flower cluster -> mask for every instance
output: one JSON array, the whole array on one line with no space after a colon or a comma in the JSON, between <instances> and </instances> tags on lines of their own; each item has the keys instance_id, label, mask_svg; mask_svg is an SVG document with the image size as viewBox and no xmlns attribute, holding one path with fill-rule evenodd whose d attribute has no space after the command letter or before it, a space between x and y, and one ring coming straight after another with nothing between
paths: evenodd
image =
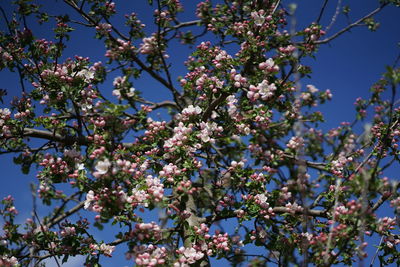
<instances>
[{"instance_id":1,"label":"flower cluster","mask_svg":"<svg viewBox=\"0 0 400 267\"><path fill-rule=\"evenodd\" d=\"M247 96L250 100L254 101L260 98L263 100L266 100L272 97L277 88L276 87L274 83L270 84L269 84L267 80L264 80L256 86L252 85L250 85L249 90L251 91L248 91Z\"/></svg>"},{"instance_id":2,"label":"flower cluster","mask_svg":"<svg viewBox=\"0 0 400 267\"><path fill-rule=\"evenodd\" d=\"M157 40L155 36L153 36L149 37L143 38L143 43L141 44L139 48L139 52L142 54L151 54L157 51Z\"/></svg>"},{"instance_id":3,"label":"flower cluster","mask_svg":"<svg viewBox=\"0 0 400 267\"><path fill-rule=\"evenodd\" d=\"M172 182L175 180L173 178L182 174L182 171L175 165L171 163L168 163L170 164L164 166L162 170L159 172L159 176L167 178L167 181Z\"/></svg>"},{"instance_id":4,"label":"flower cluster","mask_svg":"<svg viewBox=\"0 0 400 267\"><path fill-rule=\"evenodd\" d=\"M104 243L100 245L100 246L96 244L92 244L89 246L92 250L96 250L105 255L106 256L111 257L112 252L115 250L115 246L108 245Z\"/></svg>"},{"instance_id":5,"label":"flower cluster","mask_svg":"<svg viewBox=\"0 0 400 267\"><path fill-rule=\"evenodd\" d=\"M289 141L286 146L290 149L295 150L299 149L299 148L303 147L304 143L304 142L303 138L298 136L293 136L295 137L292 137Z\"/></svg>"},{"instance_id":6,"label":"flower cluster","mask_svg":"<svg viewBox=\"0 0 400 267\"><path fill-rule=\"evenodd\" d=\"M223 128L222 126L218 126L215 122L206 122L208 123L201 122L200 125L200 134L197 135L197 137L201 139L204 143L208 143L208 142L212 143L215 142L215 139L211 138L212 134L215 132L219 133L223 132Z\"/></svg>"},{"instance_id":7,"label":"flower cluster","mask_svg":"<svg viewBox=\"0 0 400 267\"><path fill-rule=\"evenodd\" d=\"M155 240L160 240L162 236L161 227L154 222L150 222L152 223L144 223L136 224L135 227L134 231L132 232L132 236L140 240L145 240L143 239L150 240L151 237Z\"/></svg>"},{"instance_id":8,"label":"flower cluster","mask_svg":"<svg viewBox=\"0 0 400 267\"><path fill-rule=\"evenodd\" d=\"M108 48L110 49L106 51L105 56L111 60L114 60L123 59L126 57L131 56L131 54L135 52L135 48L130 41L125 41L121 39L117 39L113 44L113 45Z\"/></svg>"},{"instance_id":9,"label":"flower cluster","mask_svg":"<svg viewBox=\"0 0 400 267\"><path fill-rule=\"evenodd\" d=\"M89 59L87 58L76 57L77 62L68 61L63 64L58 64L55 70L48 69L42 70L41 76L44 81L43 85L47 84L51 84L55 82L55 80L59 80L71 85L75 83L80 81L84 81L85 83L89 83L93 81L95 74L96 69L93 67L87 68L85 66Z\"/></svg>"},{"instance_id":10,"label":"flower cluster","mask_svg":"<svg viewBox=\"0 0 400 267\"><path fill-rule=\"evenodd\" d=\"M192 116L196 116L202 113L202 109L198 106L189 105L189 106L182 110L181 114L182 114L181 120L183 121L190 120L188 119Z\"/></svg>"},{"instance_id":11,"label":"flower cluster","mask_svg":"<svg viewBox=\"0 0 400 267\"><path fill-rule=\"evenodd\" d=\"M176 263L173 265L177 267L190 266L187 264L193 264L197 261L203 258L205 254L203 252L199 251L198 252L195 248L191 247L190 248L180 247L178 251L176 252L180 255L182 255L182 257L180 257L178 261L180 263Z\"/></svg>"},{"instance_id":12,"label":"flower cluster","mask_svg":"<svg viewBox=\"0 0 400 267\"><path fill-rule=\"evenodd\" d=\"M1 126L0 136L6 136L10 134L9 128L6 124L7 120L11 119L10 118L11 112L8 108L3 108L5 109L0 109L0 128Z\"/></svg>"},{"instance_id":13,"label":"flower cluster","mask_svg":"<svg viewBox=\"0 0 400 267\"><path fill-rule=\"evenodd\" d=\"M193 126L194 125L190 124L187 126L184 125L183 122L179 122L178 126L174 128L173 133L174 131L174 134L170 139L166 140L163 147L169 152L173 152L174 151L179 147L183 146L186 141L188 140L188 135L193 132L192 131Z\"/></svg>"},{"instance_id":14,"label":"flower cluster","mask_svg":"<svg viewBox=\"0 0 400 267\"><path fill-rule=\"evenodd\" d=\"M396 218L384 217L378 220L378 232L384 232L395 229L395 227L393 227L397 224L396 222Z\"/></svg>"},{"instance_id":15,"label":"flower cluster","mask_svg":"<svg viewBox=\"0 0 400 267\"><path fill-rule=\"evenodd\" d=\"M352 162L352 157L350 157L346 158L345 156L341 155L340 155L338 159L332 161L332 172L340 177L344 176L343 175L344 167L345 167L347 163Z\"/></svg>"},{"instance_id":16,"label":"flower cluster","mask_svg":"<svg viewBox=\"0 0 400 267\"><path fill-rule=\"evenodd\" d=\"M10 267L19 266L19 263L16 257L12 256L10 257L6 255L2 256L0 256L0 265L6 267Z\"/></svg>"},{"instance_id":17,"label":"flower cluster","mask_svg":"<svg viewBox=\"0 0 400 267\"><path fill-rule=\"evenodd\" d=\"M144 245L140 246L135 246L131 254L135 257L135 263L139 266L154 266L161 265L165 263L165 259L167 255L167 251L165 247L158 247L154 245L151 244L147 246Z\"/></svg>"},{"instance_id":18,"label":"flower cluster","mask_svg":"<svg viewBox=\"0 0 400 267\"><path fill-rule=\"evenodd\" d=\"M157 202L161 201L164 195L164 184L162 183L161 182L159 178L155 178L150 175L148 175L145 180L148 188L147 191L149 195L153 198L155 202Z\"/></svg>"}]
</instances>

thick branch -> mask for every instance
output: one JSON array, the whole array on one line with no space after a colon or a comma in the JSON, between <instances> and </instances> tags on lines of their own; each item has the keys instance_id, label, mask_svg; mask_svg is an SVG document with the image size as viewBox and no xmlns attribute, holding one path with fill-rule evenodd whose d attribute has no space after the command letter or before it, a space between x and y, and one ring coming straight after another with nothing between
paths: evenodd
<instances>
[{"instance_id":1,"label":"thick branch","mask_svg":"<svg viewBox=\"0 0 400 267\"><path fill-rule=\"evenodd\" d=\"M324 171L330 171L326 169L327 164L320 162L314 162L300 159L295 157L295 156L287 154L284 154L283 157L292 160L294 160L296 164L304 164L308 167L319 170Z\"/></svg>"},{"instance_id":2,"label":"thick branch","mask_svg":"<svg viewBox=\"0 0 400 267\"><path fill-rule=\"evenodd\" d=\"M212 102L208 107L203 114L202 119L202 121L207 121L210 116L217 106L218 106L227 98L229 94L227 92L223 92L220 97L219 97Z\"/></svg>"},{"instance_id":3,"label":"thick branch","mask_svg":"<svg viewBox=\"0 0 400 267\"><path fill-rule=\"evenodd\" d=\"M326 218L327 216L327 211L325 210L304 210L302 211L296 211L295 214L301 214L310 216L315 217L322 217ZM290 213L292 212L289 208L285 207L274 207L273 210L273 212L277 214Z\"/></svg>"},{"instance_id":4,"label":"thick branch","mask_svg":"<svg viewBox=\"0 0 400 267\"><path fill-rule=\"evenodd\" d=\"M276 214L292 213L292 214L297 215L306 215L314 217L319 217L326 218L328 217L327 210L317 210L313 209L305 210L301 210L293 212L294 211L290 209L282 206L283 207L274 207L272 211ZM210 225L211 224L218 221L223 220L234 218L236 217L236 214L231 214L224 216L212 215L208 216L202 220L201 221L201 222L205 221L204 222Z\"/></svg>"},{"instance_id":5,"label":"thick branch","mask_svg":"<svg viewBox=\"0 0 400 267\"><path fill-rule=\"evenodd\" d=\"M136 101L141 103L151 105L148 107L152 109L152 110L160 108L170 107L175 109L178 108L177 104L173 101L166 100L161 102L156 103L149 101L148 101L144 99L140 99L136 100Z\"/></svg>"},{"instance_id":6,"label":"thick branch","mask_svg":"<svg viewBox=\"0 0 400 267\"><path fill-rule=\"evenodd\" d=\"M47 228L49 228L60 222L71 215L75 213L81 209L83 208L84 204L85 201L82 201L75 206L61 215L49 221L46 225Z\"/></svg>"},{"instance_id":7,"label":"thick branch","mask_svg":"<svg viewBox=\"0 0 400 267\"><path fill-rule=\"evenodd\" d=\"M189 21L180 23L174 26L166 28L165 30L160 33L163 34L164 34L171 31L176 30L180 28L191 26L197 25L197 24L201 23L201 20L192 20L194 21Z\"/></svg>"},{"instance_id":8,"label":"thick branch","mask_svg":"<svg viewBox=\"0 0 400 267\"><path fill-rule=\"evenodd\" d=\"M66 145L78 144L81 145L86 145L88 144L88 140L84 136L78 137L65 135L65 136L58 134L57 133L44 130L40 130L31 128L24 128L23 135L23 136L44 139L52 141L54 141L62 143Z\"/></svg>"}]
</instances>

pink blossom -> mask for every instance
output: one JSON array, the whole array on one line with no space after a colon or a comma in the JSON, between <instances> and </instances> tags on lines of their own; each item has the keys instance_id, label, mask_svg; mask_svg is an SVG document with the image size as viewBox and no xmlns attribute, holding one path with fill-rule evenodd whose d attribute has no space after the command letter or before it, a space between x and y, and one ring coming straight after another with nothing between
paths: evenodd
<instances>
[{"instance_id":1,"label":"pink blossom","mask_svg":"<svg viewBox=\"0 0 400 267\"><path fill-rule=\"evenodd\" d=\"M187 248L183 247L180 247L178 252L184 256L184 258L180 258L179 262L180 261L182 263L187 263L192 264L204 257L204 253L200 251L198 251L192 247Z\"/></svg>"},{"instance_id":2,"label":"pink blossom","mask_svg":"<svg viewBox=\"0 0 400 267\"><path fill-rule=\"evenodd\" d=\"M153 37L147 37L143 38L143 42L140 46L139 51L141 54L150 54L154 53L154 52L157 47L157 41L155 36L151 36Z\"/></svg>"}]
</instances>

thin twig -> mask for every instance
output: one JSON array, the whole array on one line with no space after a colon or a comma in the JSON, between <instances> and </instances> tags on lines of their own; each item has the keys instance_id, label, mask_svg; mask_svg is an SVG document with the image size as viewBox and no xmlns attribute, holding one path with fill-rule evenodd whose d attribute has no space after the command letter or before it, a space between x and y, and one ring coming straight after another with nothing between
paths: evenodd
<instances>
[{"instance_id":1,"label":"thin twig","mask_svg":"<svg viewBox=\"0 0 400 267\"><path fill-rule=\"evenodd\" d=\"M164 86L170 90L171 90L174 95L179 95L179 93L172 83L170 83L163 78L158 74L150 67L148 66L139 59L136 55L132 53L131 57L134 63L136 63L140 68L148 73L152 77L157 81L164 85ZM65 3L70 6L80 14L84 19L93 24L93 26L98 26L98 22L94 20L76 5L73 1L68 0L64 0ZM109 33L109 37L113 42L117 43L117 39L110 34ZM119 34L118 30L116 33ZM123 38L123 35L120 37Z\"/></svg>"},{"instance_id":2,"label":"thin twig","mask_svg":"<svg viewBox=\"0 0 400 267\"><path fill-rule=\"evenodd\" d=\"M333 16L329 25L325 28L325 32L328 32L330 29L334 24L335 23L340 12L341 4L342 0L338 0L338 1L335 12Z\"/></svg>"},{"instance_id":3,"label":"thin twig","mask_svg":"<svg viewBox=\"0 0 400 267\"><path fill-rule=\"evenodd\" d=\"M339 177L336 181L335 191L334 196L335 196L335 200L333 209L332 214L332 222L330 226L329 232L328 239L325 251L324 260L325 265L327 265L329 261L329 256L331 253L331 249L333 234L333 232L336 220L335 219L335 212L338 206L339 202L339 191L341 187L342 179L340 178Z\"/></svg>"},{"instance_id":4,"label":"thin twig","mask_svg":"<svg viewBox=\"0 0 400 267\"><path fill-rule=\"evenodd\" d=\"M380 245L382 244L384 237L385 236L382 236L379 243L376 251L371 261L370 266L371 267L373 267L374 262L378 253L380 249Z\"/></svg>"},{"instance_id":5,"label":"thin twig","mask_svg":"<svg viewBox=\"0 0 400 267\"><path fill-rule=\"evenodd\" d=\"M318 17L316 21L317 24L319 24L320 20L321 20L327 5L329 1L330 0L325 0L321 9L320 8L320 12Z\"/></svg>"},{"instance_id":6,"label":"thin twig","mask_svg":"<svg viewBox=\"0 0 400 267\"><path fill-rule=\"evenodd\" d=\"M173 87L173 84L170 72L169 73L169 68L164 57L163 52L161 48L161 41L162 37L161 28L161 20L159 17L157 23L157 18L155 18L157 25L157 51L163 67L165 74L166 74L169 86L166 88L170 88L173 95L175 101L177 105L181 108L180 104L178 100L180 100L180 95L178 91ZM161 12L161 5L159 0L157 0L158 8Z\"/></svg>"},{"instance_id":7,"label":"thin twig","mask_svg":"<svg viewBox=\"0 0 400 267\"><path fill-rule=\"evenodd\" d=\"M35 216L37 219L40 226L40 228L39 228L42 232L45 237L47 238L47 236L46 232L48 228L44 227L41 222L40 219L37 214L36 211L33 211ZM54 250L50 244L49 249L50 249L52 253L52 257L54 257L54 259L58 267L62 267L61 266L58 261L54 252Z\"/></svg>"},{"instance_id":8,"label":"thin twig","mask_svg":"<svg viewBox=\"0 0 400 267\"><path fill-rule=\"evenodd\" d=\"M331 36L325 39L318 41L314 42L314 44L322 44L327 43L338 37L344 33L348 31L354 27L358 26L362 25L361 24L364 20L373 16L379 12L386 6L389 4L385 3L379 7L374 10L365 16L361 18L353 23L344 28Z\"/></svg>"},{"instance_id":9,"label":"thin twig","mask_svg":"<svg viewBox=\"0 0 400 267\"><path fill-rule=\"evenodd\" d=\"M84 205L85 201L82 201L75 206L61 215L49 221L46 225L47 228L49 228L60 222L71 215L75 213L84 207Z\"/></svg>"},{"instance_id":10,"label":"thin twig","mask_svg":"<svg viewBox=\"0 0 400 267\"><path fill-rule=\"evenodd\" d=\"M271 14L272 16L276 11L277 9L280 4L281 0L278 0L276 3L274 8Z\"/></svg>"}]
</instances>

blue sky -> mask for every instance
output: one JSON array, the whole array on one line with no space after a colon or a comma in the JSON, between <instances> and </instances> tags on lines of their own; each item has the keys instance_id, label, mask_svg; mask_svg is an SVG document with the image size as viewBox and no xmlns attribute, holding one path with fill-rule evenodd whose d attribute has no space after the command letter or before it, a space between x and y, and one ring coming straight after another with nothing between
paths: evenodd
<instances>
[{"instance_id":1,"label":"blue sky","mask_svg":"<svg viewBox=\"0 0 400 267\"><path fill-rule=\"evenodd\" d=\"M371 32L365 28L356 28L320 48L316 55L316 59L307 59L306 63L311 64L313 71L311 80L302 80L302 85L311 84L322 90L329 89L333 92L333 100L318 108L324 113L327 121L323 128L328 129L335 127L342 121L352 121L355 115L353 104L356 98L360 96L366 98L369 94L369 87L378 80L384 71L386 65L392 65L399 53L400 29L398 25L400 10L390 6L374 18L382 24L376 32ZM11 194L16 198L16 205L20 212L19 219L23 221L30 216L31 202L32 197L29 192L29 183L36 180L34 170L28 175L21 174L19 167L13 164L12 155L0 155L1 179L0 198ZM94 33L81 28L73 33L64 57L70 57L76 55L89 56L93 62L100 60L104 62L104 45L93 38ZM115 21L120 24L123 15L135 11L143 22L147 25L146 31L149 35L155 30L151 27L152 13L148 8L145 0L139 1L116 1L118 12ZM296 15L298 28L302 28L317 17L322 1L318 0L299 1L298 9ZM144 96L153 101L158 101L172 98L165 88L145 78L134 83L136 89L142 91ZM168 51L173 68L173 77L183 76L187 73L183 64L192 49L174 46ZM6 71L0 72L1 88L7 89L8 95L5 99L5 103L9 103L13 96L20 94L21 90L17 77ZM349 4L352 10L350 14L351 19L355 20L368 13L377 7L377 0L366 0L364 1L342 1L343 4ZM182 2L187 13L180 17L182 21L194 19L193 12L195 5L200 1L191 1L187 0ZM123 255L117 252L111 260L106 260L104 266L116 266L133 265L123 259ZM335 10L337 1L331 1L326 12L326 16L322 21L323 25L328 24ZM340 15L336 23L327 34L329 36L343 27L346 22L345 16ZM32 25L34 33L41 37L50 37L49 28L44 30ZM111 97L112 77L103 87L106 95ZM51 12L60 12L54 5L44 6ZM82 266L80 260L76 260L66 267ZM394 179L398 179L398 167L390 172ZM8 12L10 8L5 0L0 3ZM0 21L0 30L4 27L3 21ZM66 13L71 13L69 9L64 9ZM61 1L57 1L57 5L62 5ZM296 1L282 1L286 3Z\"/></svg>"}]
</instances>

